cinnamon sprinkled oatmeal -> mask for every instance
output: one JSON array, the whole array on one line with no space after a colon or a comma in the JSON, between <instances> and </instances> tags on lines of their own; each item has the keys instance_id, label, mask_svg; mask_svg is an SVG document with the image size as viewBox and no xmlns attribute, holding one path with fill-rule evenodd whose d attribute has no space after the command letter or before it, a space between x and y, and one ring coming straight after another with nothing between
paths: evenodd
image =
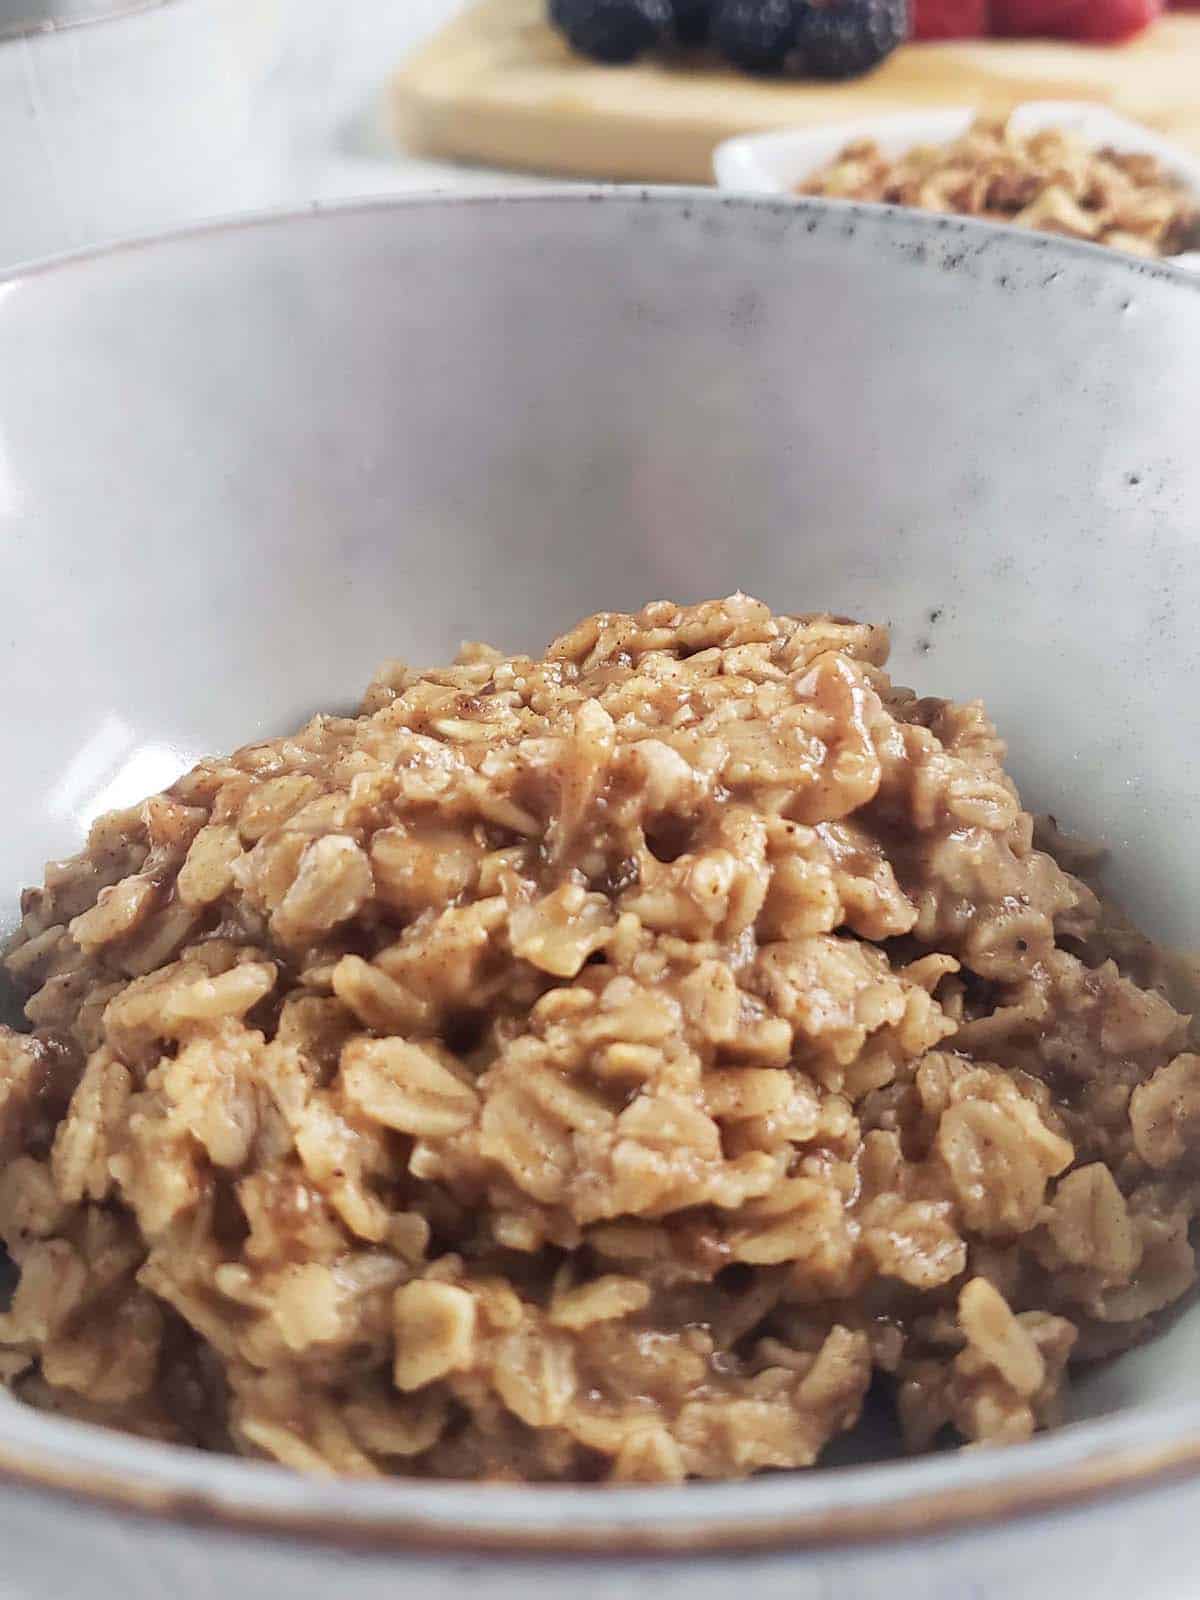
<instances>
[{"instance_id":1,"label":"cinnamon sprinkled oatmeal","mask_svg":"<svg viewBox=\"0 0 1200 1600\"><path fill-rule=\"evenodd\" d=\"M0 1232L21 1274L0 1326L0 1373L30 1404L159 1437L272 1458L308 1472L671 1482L807 1466L858 1417L873 1374L884 1374L913 1448L947 1429L981 1444L1023 1439L1058 1417L1068 1362L1130 1345L1192 1284L1200 1064L1146 945L1054 857L1077 864L1052 827L1038 846L982 707L916 697L887 679L885 630L827 617L788 618L740 595L720 603L589 618L534 661L472 646L447 670L384 669L357 718L319 717L298 734L202 764L165 794L96 823L83 855L49 867L4 961L26 998L31 1033L0 1032Z\"/></svg>"},{"instance_id":2,"label":"cinnamon sprinkled oatmeal","mask_svg":"<svg viewBox=\"0 0 1200 1600\"><path fill-rule=\"evenodd\" d=\"M1200 211L1194 196L1151 155L1091 147L1075 133L1050 127L1024 136L1002 120L980 118L963 137L948 143L915 147L899 158L890 159L872 139L848 143L833 162L797 187L797 194L902 205L929 211L960 214L1083 239L1147 257L1170 256L1198 247Z\"/></svg>"}]
</instances>

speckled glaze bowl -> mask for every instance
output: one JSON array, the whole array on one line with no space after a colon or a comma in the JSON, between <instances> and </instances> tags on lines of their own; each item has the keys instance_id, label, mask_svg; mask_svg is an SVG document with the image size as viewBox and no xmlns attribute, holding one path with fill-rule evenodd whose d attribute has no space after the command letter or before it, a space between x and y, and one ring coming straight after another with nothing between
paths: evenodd
<instances>
[{"instance_id":1,"label":"speckled glaze bowl","mask_svg":"<svg viewBox=\"0 0 1200 1600\"><path fill-rule=\"evenodd\" d=\"M577 614L663 595L689 600L745 586L781 608L827 608L892 622L898 675L925 690L984 696L1004 729L1029 802L1118 848L1114 884L1156 934L1192 944L1199 891L1200 719L1194 687L1200 647L1200 283L1092 249L943 219L677 193L628 192L367 207L208 231L54 266L0 283L0 663L4 698L0 857L5 922L45 859L73 849L92 815L165 784L189 761L354 700L379 657L439 658L465 636L534 647ZM328 1597L612 1600L639 1593L713 1600L734 1588L759 1600L967 1600L1086 1593L1090 1600L1191 1596L1200 1543L1200 1312L1184 1312L1158 1342L1081 1380L1070 1427L1024 1447L777 1476L745 1485L609 1490L306 1482L269 1467L159 1447L34 1414L0 1399L0 1587L18 1596Z\"/></svg>"}]
</instances>

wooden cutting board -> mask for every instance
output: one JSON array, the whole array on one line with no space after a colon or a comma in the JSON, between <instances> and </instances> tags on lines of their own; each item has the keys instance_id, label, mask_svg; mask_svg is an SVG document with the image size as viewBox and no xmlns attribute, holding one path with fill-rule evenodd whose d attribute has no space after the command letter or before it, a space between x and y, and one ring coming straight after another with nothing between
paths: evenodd
<instances>
[{"instance_id":1,"label":"wooden cutting board","mask_svg":"<svg viewBox=\"0 0 1200 1600\"><path fill-rule=\"evenodd\" d=\"M1038 41L974 41L906 46L867 78L839 85L760 81L701 60L682 64L646 60L630 67L600 67L572 54L544 20L545 0L480 0L404 65L393 86L396 124L402 143L420 153L519 169L620 181L710 183L712 151L722 139L743 132L826 123L923 107L971 105L1000 113L1030 98L1098 101L1162 131L1200 154L1200 16L1170 15L1137 40L1123 47L1087 47Z\"/></svg>"}]
</instances>

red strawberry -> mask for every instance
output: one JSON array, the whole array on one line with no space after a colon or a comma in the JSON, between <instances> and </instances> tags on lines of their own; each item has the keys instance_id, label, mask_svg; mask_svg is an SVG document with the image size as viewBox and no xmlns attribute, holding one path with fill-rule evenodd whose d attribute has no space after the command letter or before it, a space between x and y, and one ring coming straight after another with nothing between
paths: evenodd
<instances>
[{"instance_id":1,"label":"red strawberry","mask_svg":"<svg viewBox=\"0 0 1200 1600\"><path fill-rule=\"evenodd\" d=\"M966 38L984 36L989 30L989 0L913 0L913 37L920 40Z\"/></svg>"},{"instance_id":2,"label":"red strawberry","mask_svg":"<svg viewBox=\"0 0 1200 1600\"><path fill-rule=\"evenodd\" d=\"M1164 0L993 0L993 31L998 34L1022 36L1046 36L1100 43L1117 43L1134 36L1159 16L1164 8Z\"/></svg>"}]
</instances>

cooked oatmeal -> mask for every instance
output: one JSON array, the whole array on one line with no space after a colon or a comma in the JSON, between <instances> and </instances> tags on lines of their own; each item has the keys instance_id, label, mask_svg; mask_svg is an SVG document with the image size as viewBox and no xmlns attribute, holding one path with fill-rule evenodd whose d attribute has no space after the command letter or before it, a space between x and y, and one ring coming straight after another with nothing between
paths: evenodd
<instances>
[{"instance_id":1,"label":"cooked oatmeal","mask_svg":"<svg viewBox=\"0 0 1200 1600\"><path fill-rule=\"evenodd\" d=\"M796 188L798 194L902 205L929 211L961 214L1100 243L1142 256L1159 257L1181 253L1200 246L1200 203L1153 155L1093 148L1071 131L1051 128L1024 135L1002 120L982 118L962 137L949 143L919 146L893 160L872 139L848 143L833 162Z\"/></svg>"},{"instance_id":2,"label":"cooked oatmeal","mask_svg":"<svg viewBox=\"0 0 1200 1600\"><path fill-rule=\"evenodd\" d=\"M1068 1364L1135 1343L1192 1284L1200 1064L1148 947L1070 869L1092 866L1049 825L1039 838L1002 766L1004 747L980 705L917 698L885 676L886 631L826 616L791 618L737 595L723 602L588 618L535 661L472 645L446 670L383 669L357 718L318 717L298 734L203 763L166 793L97 823L81 856L50 866L5 957L33 1031L0 1033L0 1232L21 1274L0 1329L0 1372L31 1405L164 1438L273 1459L304 1471L529 1480L679 1481L812 1465L831 1438L854 1425L877 1374L914 1449L945 1433L982 1444L1024 1439L1058 1418Z\"/></svg>"}]
</instances>

